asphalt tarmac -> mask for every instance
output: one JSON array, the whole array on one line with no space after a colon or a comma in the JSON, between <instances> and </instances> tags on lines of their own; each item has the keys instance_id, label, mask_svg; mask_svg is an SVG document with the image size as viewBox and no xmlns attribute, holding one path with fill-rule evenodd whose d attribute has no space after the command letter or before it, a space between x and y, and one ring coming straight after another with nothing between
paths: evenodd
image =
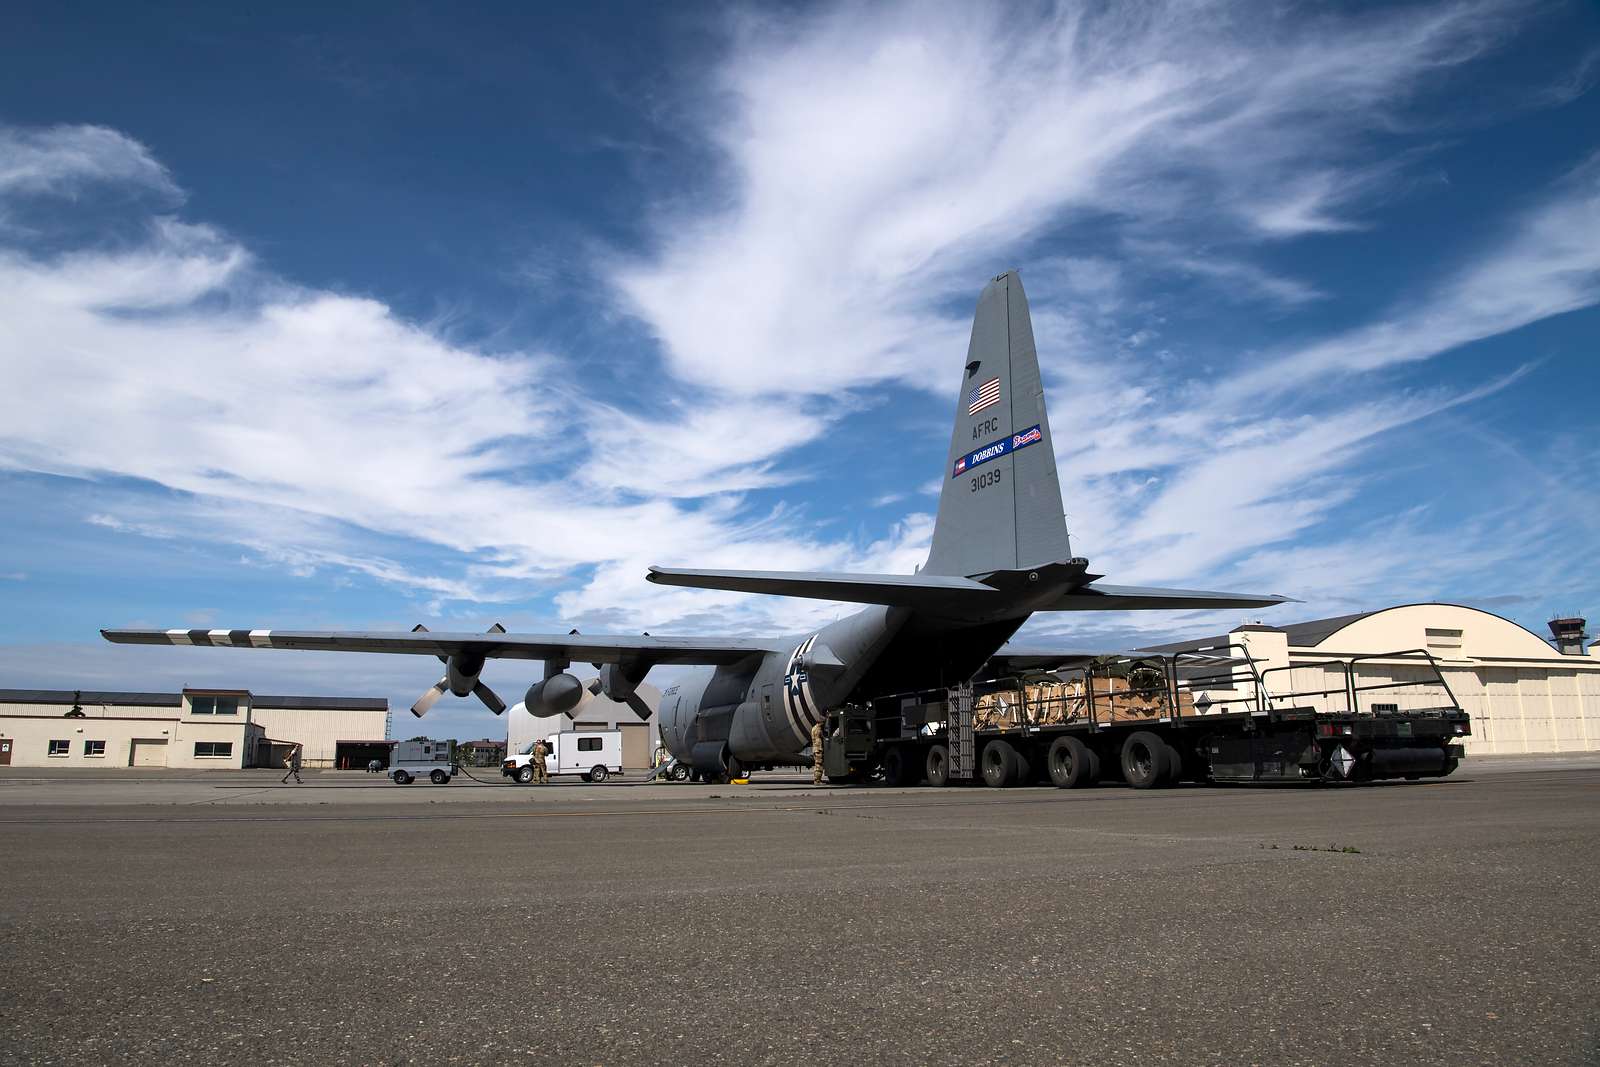
<instances>
[{"instance_id":1,"label":"asphalt tarmac","mask_svg":"<svg viewBox=\"0 0 1600 1067\"><path fill-rule=\"evenodd\" d=\"M237 776L72 777L13 769L0 780L0 1062L507 1062L1270 1063L1591 1063L1599 1061L1600 764L1593 760L1469 764L1447 781L1350 789L814 790L803 780L771 776L750 786L394 786L359 776L307 775L307 786L230 801L193 795L270 786Z\"/></svg>"}]
</instances>

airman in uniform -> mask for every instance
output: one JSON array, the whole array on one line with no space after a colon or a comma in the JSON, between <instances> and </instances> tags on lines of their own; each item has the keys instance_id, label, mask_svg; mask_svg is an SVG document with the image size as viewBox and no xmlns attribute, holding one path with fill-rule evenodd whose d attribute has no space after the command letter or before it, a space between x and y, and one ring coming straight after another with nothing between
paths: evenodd
<instances>
[{"instance_id":1,"label":"airman in uniform","mask_svg":"<svg viewBox=\"0 0 1600 1067\"><path fill-rule=\"evenodd\" d=\"M533 782L540 784L549 784L546 762L548 751L545 741L541 739L536 741L532 749L530 765L533 771Z\"/></svg>"},{"instance_id":2,"label":"airman in uniform","mask_svg":"<svg viewBox=\"0 0 1600 1067\"><path fill-rule=\"evenodd\" d=\"M823 740L824 735L822 722L820 720L811 727L811 742L813 754L812 769L812 775L813 785L821 785L824 779L823 758L824 747Z\"/></svg>"},{"instance_id":3,"label":"airman in uniform","mask_svg":"<svg viewBox=\"0 0 1600 1067\"><path fill-rule=\"evenodd\" d=\"M286 784L292 775L298 785L304 783L300 775L300 770L302 763L302 746L296 743L285 758L286 772L281 782Z\"/></svg>"}]
</instances>

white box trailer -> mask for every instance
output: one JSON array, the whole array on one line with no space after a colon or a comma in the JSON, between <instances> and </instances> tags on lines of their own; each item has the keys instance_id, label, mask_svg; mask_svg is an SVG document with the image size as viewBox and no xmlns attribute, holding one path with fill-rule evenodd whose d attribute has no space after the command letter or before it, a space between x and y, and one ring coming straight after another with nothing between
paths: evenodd
<instances>
[{"instance_id":1,"label":"white box trailer","mask_svg":"<svg viewBox=\"0 0 1600 1067\"><path fill-rule=\"evenodd\" d=\"M622 730L600 730L595 731L567 731L555 733L544 740L548 751L545 761L548 776L579 775L587 782L604 782L610 775L622 773ZM531 752L535 742L530 742L523 751L508 757L502 762L502 776L510 777L522 785L534 781Z\"/></svg>"},{"instance_id":2,"label":"white box trailer","mask_svg":"<svg viewBox=\"0 0 1600 1067\"><path fill-rule=\"evenodd\" d=\"M425 740L419 741L400 742L395 746L393 761L387 776L398 785L408 785L420 778L427 778L434 784L449 784L456 773L452 740Z\"/></svg>"}]
</instances>

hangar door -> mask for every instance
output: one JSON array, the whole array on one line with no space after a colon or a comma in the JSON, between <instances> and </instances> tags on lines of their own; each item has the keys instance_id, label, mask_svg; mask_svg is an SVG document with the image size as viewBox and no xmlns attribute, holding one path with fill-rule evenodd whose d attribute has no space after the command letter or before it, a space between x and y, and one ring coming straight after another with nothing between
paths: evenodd
<instances>
[{"instance_id":1,"label":"hangar door","mask_svg":"<svg viewBox=\"0 0 1600 1067\"><path fill-rule=\"evenodd\" d=\"M167 741L163 739L132 739L130 746L130 767L163 767L167 765Z\"/></svg>"},{"instance_id":2,"label":"hangar door","mask_svg":"<svg viewBox=\"0 0 1600 1067\"><path fill-rule=\"evenodd\" d=\"M627 724L618 724L622 737L622 766L633 768L644 768L650 765L649 725L645 723Z\"/></svg>"},{"instance_id":3,"label":"hangar door","mask_svg":"<svg viewBox=\"0 0 1600 1067\"><path fill-rule=\"evenodd\" d=\"M603 731L616 728L621 733L622 749L622 766L630 768L645 768L650 766L651 750L648 723L618 723L614 725L601 721L577 721L572 724L572 731Z\"/></svg>"}]
</instances>

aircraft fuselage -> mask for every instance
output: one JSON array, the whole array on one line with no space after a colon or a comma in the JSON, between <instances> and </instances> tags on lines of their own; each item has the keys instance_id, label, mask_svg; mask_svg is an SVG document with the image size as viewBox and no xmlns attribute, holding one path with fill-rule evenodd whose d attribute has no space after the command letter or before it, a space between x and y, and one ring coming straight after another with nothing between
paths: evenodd
<instances>
[{"instance_id":1,"label":"aircraft fuselage","mask_svg":"<svg viewBox=\"0 0 1600 1067\"><path fill-rule=\"evenodd\" d=\"M662 742L670 754L707 774L722 774L734 759L743 765L796 762L811 742L810 729L832 709L847 702L895 693L939 688L965 680L1016 631L1027 616L976 625L932 618L901 608L873 606L783 643L786 647L732 665L695 669L664 691L657 716Z\"/></svg>"}]
</instances>

